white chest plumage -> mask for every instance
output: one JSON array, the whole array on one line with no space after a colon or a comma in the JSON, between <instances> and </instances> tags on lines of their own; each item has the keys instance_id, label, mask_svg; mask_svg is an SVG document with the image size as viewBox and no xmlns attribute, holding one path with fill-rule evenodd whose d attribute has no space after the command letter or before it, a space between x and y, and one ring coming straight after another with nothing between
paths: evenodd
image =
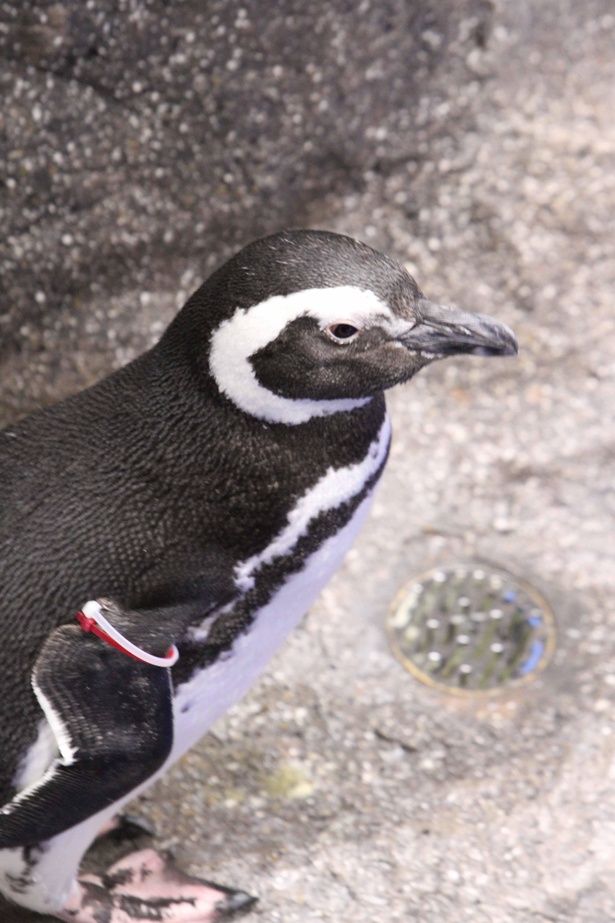
<instances>
[{"instance_id":1,"label":"white chest plumage","mask_svg":"<svg viewBox=\"0 0 615 923\"><path fill-rule=\"evenodd\" d=\"M299 621L338 568L355 539L367 515L373 496L371 491L358 506L349 522L338 532L329 538L312 553L301 570L290 577L279 587L265 606L257 611L251 628L238 638L228 653L214 664L198 673L177 689L174 702L175 729L173 749L167 765L175 761L201 737L213 723L247 692L290 631ZM366 484L381 468L386 457L390 441L390 422L387 414L379 433L362 462L343 468L329 470L297 503L289 513L287 525L261 553L237 566L236 573L239 588L249 589L258 577L259 568L279 556L292 554L295 545L308 529L311 521L321 513L350 500L360 494Z\"/></svg>"},{"instance_id":2,"label":"white chest plumage","mask_svg":"<svg viewBox=\"0 0 615 923\"><path fill-rule=\"evenodd\" d=\"M190 681L179 687L174 702L174 743L169 762L173 763L200 739L213 723L219 718L249 690L286 637L297 624L337 569L354 540L368 512L372 498L370 494L360 505L348 524L310 556L303 569L280 587L268 604L258 611L252 628L236 641L228 656L195 675Z\"/></svg>"}]
</instances>

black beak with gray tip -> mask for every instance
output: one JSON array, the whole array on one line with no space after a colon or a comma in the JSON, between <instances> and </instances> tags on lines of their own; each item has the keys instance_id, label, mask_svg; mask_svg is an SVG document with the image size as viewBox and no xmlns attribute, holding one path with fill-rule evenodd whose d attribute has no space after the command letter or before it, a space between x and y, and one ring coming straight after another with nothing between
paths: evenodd
<instances>
[{"instance_id":1,"label":"black beak with gray tip","mask_svg":"<svg viewBox=\"0 0 615 923\"><path fill-rule=\"evenodd\" d=\"M469 354L483 356L509 356L518 354L518 345L516 337L508 327L488 316L470 313L423 299L419 299L415 307L417 322L410 332L402 338L403 344L410 350L435 358L447 357L457 354Z\"/></svg>"}]
</instances>

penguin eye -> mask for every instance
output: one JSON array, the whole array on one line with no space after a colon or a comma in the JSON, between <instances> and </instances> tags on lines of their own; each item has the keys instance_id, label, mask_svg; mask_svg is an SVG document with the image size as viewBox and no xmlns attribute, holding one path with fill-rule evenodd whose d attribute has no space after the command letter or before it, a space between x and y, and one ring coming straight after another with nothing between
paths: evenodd
<instances>
[{"instance_id":1,"label":"penguin eye","mask_svg":"<svg viewBox=\"0 0 615 923\"><path fill-rule=\"evenodd\" d=\"M360 331L357 327L347 323L337 323L329 326L325 329L328 335L335 343L348 343L354 340Z\"/></svg>"}]
</instances>

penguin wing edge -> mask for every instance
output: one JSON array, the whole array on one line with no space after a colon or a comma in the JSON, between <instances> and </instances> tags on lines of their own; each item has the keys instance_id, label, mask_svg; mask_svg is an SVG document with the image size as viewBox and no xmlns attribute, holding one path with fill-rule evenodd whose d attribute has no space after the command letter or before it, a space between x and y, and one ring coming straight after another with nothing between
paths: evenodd
<instances>
[{"instance_id":1,"label":"penguin wing edge","mask_svg":"<svg viewBox=\"0 0 615 923\"><path fill-rule=\"evenodd\" d=\"M172 697L169 671L135 661L74 626L62 626L54 631L46 641L36 663L32 680L35 693L57 740L60 757L52 763L42 777L20 793L0 810L0 849L35 845L50 839L117 801L153 775L165 761L171 749L173 736Z\"/></svg>"}]
</instances>

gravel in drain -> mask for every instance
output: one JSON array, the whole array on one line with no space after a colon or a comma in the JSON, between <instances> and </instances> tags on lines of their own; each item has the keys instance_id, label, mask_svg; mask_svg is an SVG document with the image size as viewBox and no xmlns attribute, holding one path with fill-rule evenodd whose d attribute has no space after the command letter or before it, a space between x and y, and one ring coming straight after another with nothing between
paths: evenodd
<instances>
[{"instance_id":1,"label":"gravel in drain","mask_svg":"<svg viewBox=\"0 0 615 923\"><path fill-rule=\"evenodd\" d=\"M535 588L504 570L483 565L477 566L457 565L431 571L407 584L399 593L389 613L387 625L390 643L396 656L410 672L422 681L452 691L472 693L492 692L515 683L528 681L547 665L555 647L555 628L553 614L547 602Z\"/></svg>"}]
</instances>

